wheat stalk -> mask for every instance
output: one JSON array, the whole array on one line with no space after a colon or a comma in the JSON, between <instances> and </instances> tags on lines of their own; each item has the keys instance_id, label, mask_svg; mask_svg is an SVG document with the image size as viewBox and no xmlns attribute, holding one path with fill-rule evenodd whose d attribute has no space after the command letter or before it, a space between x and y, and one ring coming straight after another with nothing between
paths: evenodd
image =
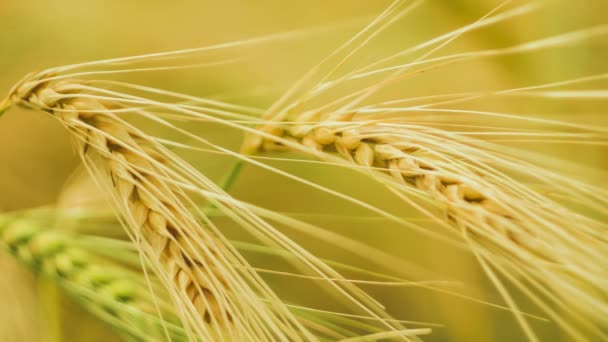
<instances>
[{"instance_id":1,"label":"wheat stalk","mask_svg":"<svg viewBox=\"0 0 608 342\"><path fill-rule=\"evenodd\" d=\"M158 297L153 297L141 279L126 268L103 258L96 257L79 247L74 236L44 227L49 224L37 218L2 215L0 219L0 238L4 248L35 271L53 279L58 283L77 301L97 317L116 328L116 331L126 337L142 340L146 339L182 341L186 339L186 333L180 325L175 313L167 310L171 307ZM162 319L158 317L159 310L162 310Z\"/></svg>"}]
</instances>

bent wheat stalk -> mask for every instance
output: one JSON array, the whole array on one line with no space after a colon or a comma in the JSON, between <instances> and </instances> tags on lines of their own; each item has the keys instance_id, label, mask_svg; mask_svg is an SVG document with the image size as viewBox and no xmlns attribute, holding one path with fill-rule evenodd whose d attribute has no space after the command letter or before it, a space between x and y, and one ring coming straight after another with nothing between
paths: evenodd
<instances>
[{"instance_id":1,"label":"bent wheat stalk","mask_svg":"<svg viewBox=\"0 0 608 342\"><path fill-rule=\"evenodd\" d=\"M601 324L607 323L608 311L608 263L608 241L603 234L605 226L602 222L573 211L512 178L505 171L543 175L547 172L492 151L479 141L446 131L406 123L400 124L380 119L376 120L355 112L343 114L325 114L316 112L303 114L285 122L263 125L258 128L265 135L252 137L244 147L245 151L254 152L294 150L307 153L328 162L336 162L335 154L364 173L381 182L408 204L418 208L432 217L441 224L453 226L482 258L491 260L494 266L518 273L543 291L550 289L558 297L548 296L559 305L565 305ZM439 216L424 203L441 208L444 214ZM570 186L566 183L556 182L553 187ZM598 334L603 335L600 330L592 329Z\"/></svg>"}]
</instances>

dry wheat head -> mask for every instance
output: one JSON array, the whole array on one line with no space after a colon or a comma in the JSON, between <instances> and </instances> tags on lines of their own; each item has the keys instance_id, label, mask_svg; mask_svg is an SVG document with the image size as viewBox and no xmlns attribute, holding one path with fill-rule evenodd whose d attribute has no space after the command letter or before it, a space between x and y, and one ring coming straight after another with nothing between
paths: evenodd
<instances>
[{"instance_id":1,"label":"dry wheat head","mask_svg":"<svg viewBox=\"0 0 608 342\"><path fill-rule=\"evenodd\" d=\"M14 88L10 96L10 102L50 113L69 129L74 135L78 149L84 159L94 160L92 167L99 165L121 213L137 242L141 244L150 264L158 268L157 272L180 309L180 313L187 324L198 336L205 339L252 340L297 340L312 338L309 332L299 324L289 311L279 306L262 303L242 275L233 266L237 261L225 247L222 241L205 227L186 206L187 197L183 190L170 181L174 177L168 170L169 163L157 148L143 133L128 125L110 110L120 107L113 102L86 96L81 83L72 80L40 81L53 76L43 74L35 78L28 77Z\"/></svg>"},{"instance_id":2,"label":"dry wheat head","mask_svg":"<svg viewBox=\"0 0 608 342\"><path fill-rule=\"evenodd\" d=\"M482 263L488 262L502 272L531 281L530 287L539 289L565 308L575 308L576 315L583 314L581 322L604 325L608 316L608 268L604 256L608 255L607 239L603 235L605 224L591 216L587 217L559 203L512 177L505 170L542 177L551 172L494 152L483 142L440 129L408 123L406 118L396 120L394 115L385 120L354 111L332 112L313 111L292 114L283 121L270 122L258 126L259 134L251 133L243 146L244 153L262 153L266 151L293 151L304 153L327 162L351 167L381 182L406 203L420 209L441 225L451 228L469 244ZM584 187L576 188L575 182L545 178L542 182L557 189L565 188L576 196L583 196ZM599 192L597 200L589 202L601 211L603 199ZM596 327L591 327L599 336L604 334ZM545 302L535 299L540 306L545 306Z\"/></svg>"}]
</instances>

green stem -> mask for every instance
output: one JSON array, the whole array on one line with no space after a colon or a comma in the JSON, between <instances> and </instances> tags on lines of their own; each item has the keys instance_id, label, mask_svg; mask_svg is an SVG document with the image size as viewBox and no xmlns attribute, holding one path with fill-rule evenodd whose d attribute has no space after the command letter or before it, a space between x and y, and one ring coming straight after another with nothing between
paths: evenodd
<instances>
[{"instance_id":1,"label":"green stem","mask_svg":"<svg viewBox=\"0 0 608 342\"><path fill-rule=\"evenodd\" d=\"M110 260L106 260L89 253L78 246L74 237L62 232L43 228L41 222L24 218L13 218L0 214L0 246L8 251L34 271L47 277L46 281L53 282L61 287L85 308L99 318L110 324L123 336L135 340L149 340L160 341L168 338L173 341L187 341L187 335L170 305L162 300L162 296L155 297L141 281L139 274ZM60 337L54 326L49 326L55 342ZM39 285L42 292L48 291L49 287L41 282ZM157 302L164 317L159 317L156 308Z\"/></svg>"},{"instance_id":2,"label":"green stem","mask_svg":"<svg viewBox=\"0 0 608 342\"><path fill-rule=\"evenodd\" d=\"M244 164L243 160L238 160L232 167L227 175L226 174L219 184L224 191L229 192L235 183L242 170ZM212 212L217 207L213 203L209 203L202 208L206 214Z\"/></svg>"},{"instance_id":3,"label":"green stem","mask_svg":"<svg viewBox=\"0 0 608 342\"><path fill-rule=\"evenodd\" d=\"M244 165L244 161L242 160L238 160L232 167L229 173L224 178L220 183L220 185L224 191L229 192L238 178L241 172Z\"/></svg>"}]
</instances>

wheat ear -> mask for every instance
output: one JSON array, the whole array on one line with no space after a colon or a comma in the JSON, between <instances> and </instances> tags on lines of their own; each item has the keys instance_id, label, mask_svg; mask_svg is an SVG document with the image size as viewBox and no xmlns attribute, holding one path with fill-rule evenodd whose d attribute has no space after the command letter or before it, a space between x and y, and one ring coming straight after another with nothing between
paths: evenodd
<instances>
[{"instance_id":1,"label":"wheat ear","mask_svg":"<svg viewBox=\"0 0 608 342\"><path fill-rule=\"evenodd\" d=\"M164 300L151 296L147 286L139 278L126 268L106 258L97 258L78 246L73 236L58 231L45 228L48 223L38 219L1 215L0 220L0 239L5 249L10 252L19 260L34 270L54 279L70 295L92 314L114 327L118 333L131 339L142 340L148 339L182 341L186 339L186 333L180 325L175 313L167 310L170 306L166 303L160 305ZM162 319L157 315L162 312Z\"/></svg>"},{"instance_id":2,"label":"wheat ear","mask_svg":"<svg viewBox=\"0 0 608 342\"><path fill-rule=\"evenodd\" d=\"M425 73L440 70L462 57L471 58L526 52L564 46L588 39L606 36L608 32L605 24L503 49L459 54L430 58L435 53L466 32L529 10L522 8L493 15L510 1L505 1L475 23L338 76L355 54L384 29L386 25L370 25L310 70L266 111L256 130L246 138L242 151L251 154L267 151L299 151L331 163L358 170L379 181L408 205L418 209L453 235L458 234L465 241L510 307L530 340L538 340L523 316L517 313L517 305L501 281L506 278L576 339L583 339L578 327L605 338L604 327L608 316L608 266L603 256L608 255L608 245L605 237L606 191L599 187L579 182L520 158L527 151L516 151L428 124L428 118L417 124L417 113L434 114L442 118L454 113L499 117L578 129L599 136L607 131L603 128L489 112L436 108L446 104L465 102L485 95L462 95L449 100L408 107L407 98L379 103L372 102L373 97L392 84ZM588 206L588 213L577 212L526 184L530 180L571 197L572 201ZM385 66L396 58L418 51L424 52L411 63ZM403 222L386 213L381 214L408 227L414 227L443 240L447 237L408 222ZM355 81L384 73L384 78L360 85ZM551 88L551 84L528 87L528 89ZM496 93L517 93L525 87ZM553 84L568 84L578 82L573 80ZM572 319L563 319L563 311ZM450 124L440 120L437 125Z\"/></svg>"},{"instance_id":3,"label":"wheat ear","mask_svg":"<svg viewBox=\"0 0 608 342\"><path fill-rule=\"evenodd\" d=\"M76 81L40 81L50 75L40 75L36 78L28 77L14 88L9 101L53 114L75 135L79 150L91 169L101 166L100 174L102 181L106 181L135 240L141 244L150 264L154 267L178 306L179 312L189 330L193 329L200 338L211 339L254 340L298 340L304 337L312 339L312 335L299 323L295 317L270 294L271 304L262 303L247 281L232 265L239 263L224 246L223 242L206 229L186 206L189 200L183 190L174 184L179 181L167 165L167 161L152 142L144 134L120 119L111 110L117 104L78 94L83 86Z\"/></svg>"},{"instance_id":4,"label":"wheat ear","mask_svg":"<svg viewBox=\"0 0 608 342\"><path fill-rule=\"evenodd\" d=\"M470 182L469 174L459 175L457 170L447 170L441 154L401 135L402 131L383 128L381 123L377 124L370 122L353 120L355 112L321 118L321 113L307 113L294 119L295 125L287 122L285 126L274 124L258 127L261 131L303 146L317 156L328 157L321 152L336 152L349 162L373 171L379 171L389 175L400 184L408 184L429 195L447 208L447 218L458 226L463 227L473 224L477 226L489 225L506 237L536 254L549 258L546 247L535 238L533 233L525 229L515 231L507 227L516 220L509 215L508 209L486 194L490 189L479 189L488 183L481 182L477 183ZM250 139L244 147L245 151L284 151L290 149L287 143L270 138L257 137L257 139Z\"/></svg>"},{"instance_id":5,"label":"wheat ear","mask_svg":"<svg viewBox=\"0 0 608 342\"><path fill-rule=\"evenodd\" d=\"M606 290L601 279L607 275L604 261L589 262L606 251L605 239L599 236L601 223L573 212L489 166L486 162L497 156L474 146L476 142L445 131L411 125L371 120L354 112L325 115L319 112L309 112L280 123L273 123L259 126L260 135L251 135L243 148L249 153L271 151L297 150L331 162L337 162L333 154L337 153L348 165L352 165L379 180L405 201L429 213L424 207L415 203L415 198L432 202L445 210L444 223L457 228L460 235L483 250L479 256L496 262L495 266L510 264L509 269L539 281L553 290L561 299L594 320L605 321L608 305L605 300ZM542 172L535 169L530 172Z\"/></svg>"}]
</instances>

